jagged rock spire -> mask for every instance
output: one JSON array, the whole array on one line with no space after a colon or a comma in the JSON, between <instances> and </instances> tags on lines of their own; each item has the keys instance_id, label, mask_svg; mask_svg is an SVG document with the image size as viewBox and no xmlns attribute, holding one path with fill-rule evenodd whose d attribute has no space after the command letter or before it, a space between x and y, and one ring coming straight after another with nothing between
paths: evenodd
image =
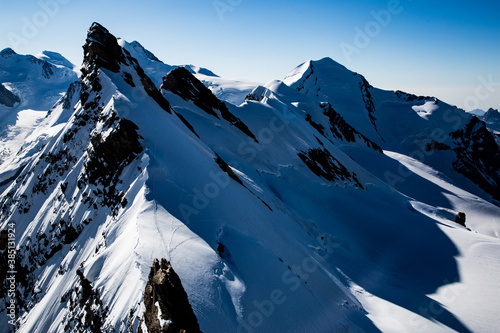
<instances>
[{"instance_id":1,"label":"jagged rock spire","mask_svg":"<svg viewBox=\"0 0 500 333\"><path fill-rule=\"evenodd\" d=\"M180 279L172 267L169 261L163 258L161 260L155 259L151 268L147 285L145 289L144 300L146 310L144 314L144 320L149 333L172 332L176 332L192 333L201 332L199 326L198 322L189 302L188 297L183 287Z\"/></svg>"},{"instance_id":2,"label":"jagged rock spire","mask_svg":"<svg viewBox=\"0 0 500 333\"><path fill-rule=\"evenodd\" d=\"M225 103L220 100L200 81L185 68L183 67L178 67L167 74L164 78L160 90L170 91L187 101L191 101L198 107L210 115L219 118L219 115L255 141L258 142L255 136L244 123L230 112Z\"/></svg>"},{"instance_id":3,"label":"jagged rock spire","mask_svg":"<svg viewBox=\"0 0 500 333\"><path fill-rule=\"evenodd\" d=\"M110 33L107 29L98 23L94 22L88 31L86 42L83 47L84 51L84 66L86 63L90 67L105 68L114 72L119 72L119 62L123 62L123 56L121 47L118 44L116 37Z\"/></svg>"},{"instance_id":4,"label":"jagged rock spire","mask_svg":"<svg viewBox=\"0 0 500 333\"><path fill-rule=\"evenodd\" d=\"M98 23L94 22L88 31L86 42L83 47L84 51L84 59L82 71L82 79L88 78L93 86L91 90L100 90L99 84L95 85L95 80L97 69L102 68L109 70L116 73L120 71L121 64L133 67L140 78L146 92L150 96L166 111L171 113L170 103L164 98L148 76L144 72L137 61L131 56L129 52L122 48L119 44L115 36L110 33L107 29ZM85 98L81 101L85 104Z\"/></svg>"}]
</instances>

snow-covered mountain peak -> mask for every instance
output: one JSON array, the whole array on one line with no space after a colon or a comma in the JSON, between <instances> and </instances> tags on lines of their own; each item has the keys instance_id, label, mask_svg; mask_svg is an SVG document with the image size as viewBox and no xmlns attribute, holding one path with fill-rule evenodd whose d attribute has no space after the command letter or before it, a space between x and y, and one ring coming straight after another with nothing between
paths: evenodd
<instances>
[{"instance_id":1,"label":"snow-covered mountain peak","mask_svg":"<svg viewBox=\"0 0 500 333\"><path fill-rule=\"evenodd\" d=\"M152 52L145 48L137 41L130 42L130 43L123 39L119 38L118 43L122 48L129 52L132 57L136 59L140 66L151 79L154 82L155 86L159 88L163 80L163 77L172 70L178 67L183 67L192 74L201 76L207 79L214 79L219 78L218 76L208 69L193 65L177 66L166 64L156 57Z\"/></svg>"},{"instance_id":2,"label":"snow-covered mountain peak","mask_svg":"<svg viewBox=\"0 0 500 333\"><path fill-rule=\"evenodd\" d=\"M483 116L484 119L494 118L495 119L498 121L500 117L500 113L499 110L491 108L490 107Z\"/></svg>"},{"instance_id":3,"label":"snow-covered mountain peak","mask_svg":"<svg viewBox=\"0 0 500 333\"><path fill-rule=\"evenodd\" d=\"M500 139L500 114L499 110L491 108L481 117L478 117L481 119L486 123L487 127L493 129L491 130L495 131L495 136L499 141Z\"/></svg>"},{"instance_id":4,"label":"snow-covered mountain peak","mask_svg":"<svg viewBox=\"0 0 500 333\"><path fill-rule=\"evenodd\" d=\"M283 81L287 85L300 89L304 85L306 81L311 79L317 83L317 80L328 77L330 81L336 79L341 80L346 76L350 76L355 74L339 63L328 57L318 60L310 60L300 65L290 72Z\"/></svg>"},{"instance_id":5,"label":"snow-covered mountain peak","mask_svg":"<svg viewBox=\"0 0 500 333\"><path fill-rule=\"evenodd\" d=\"M348 104L354 100L359 100L359 97L364 96L364 100L369 99L369 91L372 87L363 76L351 71L344 66L335 61L330 58L324 58L320 60L306 62L294 69L283 81L287 85L303 94L320 102L330 102L336 107L340 107ZM361 110L364 109L361 105L358 107L354 106L353 109ZM371 117L374 110L367 110ZM370 109L372 106L366 106Z\"/></svg>"},{"instance_id":6,"label":"snow-covered mountain peak","mask_svg":"<svg viewBox=\"0 0 500 333\"><path fill-rule=\"evenodd\" d=\"M160 62L161 62L154 54L142 46L139 42L134 40L130 44L131 47L135 49L138 53L141 53L149 59L153 61Z\"/></svg>"},{"instance_id":7,"label":"snow-covered mountain peak","mask_svg":"<svg viewBox=\"0 0 500 333\"><path fill-rule=\"evenodd\" d=\"M350 124L376 142L382 139L378 131L376 111L371 93L373 88L363 76L351 71L342 65L329 58L324 58L317 61L309 61L296 68L282 81L287 85L295 90L308 97L321 103L328 103Z\"/></svg>"},{"instance_id":8,"label":"snow-covered mountain peak","mask_svg":"<svg viewBox=\"0 0 500 333\"><path fill-rule=\"evenodd\" d=\"M67 59L59 53L46 50L36 55L36 58L46 61L52 64L65 67L70 69L74 69L75 65L73 64Z\"/></svg>"},{"instance_id":9,"label":"snow-covered mountain peak","mask_svg":"<svg viewBox=\"0 0 500 333\"><path fill-rule=\"evenodd\" d=\"M190 64L191 65L186 65L182 66L184 67L193 74L200 74L206 76L217 78L219 78L219 76L208 69Z\"/></svg>"},{"instance_id":10,"label":"snow-covered mountain peak","mask_svg":"<svg viewBox=\"0 0 500 333\"><path fill-rule=\"evenodd\" d=\"M468 111L468 112L477 116L480 117L485 115L486 111L485 111L481 109L473 109L475 110Z\"/></svg>"},{"instance_id":11,"label":"snow-covered mountain peak","mask_svg":"<svg viewBox=\"0 0 500 333\"><path fill-rule=\"evenodd\" d=\"M0 52L0 57L7 57L17 55L17 54L12 48L8 47L9 48L6 48L1 51Z\"/></svg>"},{"instance_id":12,"label":"snow-covered mountain peak","mask_svg":"<svg viewBox=\"0 0 500 333\"><path fill-rule=\"evenodd\" d=\"M343 71L350 75L351 73L356 74L343 65L329 57L324 57L324 58L317 60L311 60L308 62L310 68L314 68L320 72L337 71L337 73L339 73Z\"/></svg>"},{"instance_id":13,"label":"snow-covered mountain peak","mask_svg":"<svg viewBox=\"0 0 500 333\"><path fill-rule=\"evenodd\" d=\"M22 55L17 53L11 49L7 48L0 52L0 81L5 82L17 82L36 81L40 82L55 81L60 83L67 80L76 79L76 73L73 72L73 67L66 59L59 55L58 56L58 61L52 62L51 59L40 59L32 55ZM61 66L58 62L66 62L66 65Z\"/></svg>"},{"instance_id":14,"label":"snow-covered mountain peak","mask_svg":"<svg viewBox=\"0 0 500 333\"><path fill-rule=\"evenodd\" d=\"M266 88L276 93L277 93L281 90L285 89L289 89L289 88L283 81L279 80L272 80L268 82L265 85Z\"/></svg>"},{"instance_id":15,"label":"snow-covered mountain peak","mask_svg":"<svg viewBox=\"0 0 500 333\"><path fill-rule=\"evenodd\" d=\"M317 60L311 60L311 64L316 65L328 66L339 67L344 69L348 69L346 67L333 59L329 57L324 57L324 58Z\"/></svg>"},{"instance_id":16,"label":"snow-covered mountain peak","mask_svg":"<svg viewBox=\"0 0 500 333\"><path fill-rule=\"evenodd\" d=\"M164 63L157 58L153 53L143 47L140 43L136 42L129 43L123 39L118 39L117 41L119 46L120 46L129 53L132 58L134 58L145 73L153 82L156 87L159 88L162 82L163 77L170 71L176 67Z\"/></svg>"}]
</instances>

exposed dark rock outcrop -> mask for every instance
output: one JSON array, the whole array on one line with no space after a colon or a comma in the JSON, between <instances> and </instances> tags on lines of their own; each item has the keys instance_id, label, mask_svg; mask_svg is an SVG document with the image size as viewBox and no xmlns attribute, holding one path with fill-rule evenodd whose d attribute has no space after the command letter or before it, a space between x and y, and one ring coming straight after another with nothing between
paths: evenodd
<instances>
[{"instance_id":1,"label":"exposed dark rock outcrop","mask_svg":"<svg viewBox=\"0 0 500 333\"><path fill-rule=\"evenodd\" d=\"M104 68L114 72L118 72L120 68L120 63L125 63L125 58L123 54L122 49L118 44L116 39L108 30L98 23L93 23L88 32L86 42L83 47L84 51L84 63L91 65L93 71L98 68Z\"/></svg>"},{"instance_id":2,"label":"exposed dark rock outcrop","mask_svg":"<svg viewBox=\"0 0 500 333\"><path fill-rule=\"evenodd\" d=\"M438 142L434 140L429 143L427 143L426 147L425 152L450 150L451 148L450 146L444 143Z\"/></svg>"},{"instance_id":3,"label":"exposed dark rock outcrop","mask_svg":"<svg viewBox=\"0 0 500 333\"><path fill-rule=\"evenodd\" d=\"M196 132L193 126L180 114L178 112L174 111L175 115L179 118L188 129L199 138L200 138L198 134Z\"/></svg>"},{"instance_id":4,"label":"exposed dark rock outcrop","mask_svg":"<svg viewBox=\"0 0 500 333\"><path fill-rule=\"evenodd\" d=\"M375 107L371 94L371 91L373 88L368 82L362 75L360 75L361 79L361 81L359 85L362 96L365 106L366 110L368 111L368 115L372 124L377 132L378 134L377 124L376 126ZM355 74L358 75L360 74Z\"/></svg>"},{"instance_id":5,"label":"exposed dark rock outcrop","mask_svg":"<svg viewBox=\"0 0 500 333\"><path fill-rule=\"evenodd\" d=\"M309 114L307 114L305 119L311 126L317 130L320 134L325 135L324 131L324 127L320 124L317 123L313 121L311 115Z\"/></svg>"},{"instance_id":6,"label":"exposed dark rock outcrop","mask_svg":"<svg viewBox=\"0 0 500 333\"><path fill-rule=\"evenodd\" d=\"M466 217L465 213L461 212L458 212L455 218L455 222L465 227L466 227Z\"/></svg>"},{"instance_id":7,"label":"exposed dark rock outcrop","mask_svg":"<svg viewBox=\"0 0 500 333\"><path fill-rule=\"evenodd\" d=\"M246 94L245 101L252 101L261 102L266 96L270 96L272 93L265 87L260 85L255 88L254 88L252 92L247 95Z\"/></svg>"},{"instance_id":8,"label":"exposed dark rock outcrop","mask_svg":"<svg viewBox=\"0 0 500 333\"><path fill-rule=\"evenodd\" d=\"M481 117L480 118L486 123L487 127L497 131L500 131L500 112L495 109L491 108Z\"/></svg>"},{"instance_id":9,"label":"exposed dark rock outcrop","mask_svg":"<svg viewBox=\"0 0 500 333\"><path fill-rule=\"evenodd\" d=\"M227 247L223 244L219 242L218 241L217 251L220 257L227 260L230 260L231 256L231 255Z\"/></svg>"},{"instance_id":10,"label":"exposed dark rock outcrop","mask_svg":"<svg viewBox=\"0 0 500 333\"><path fill-rule=\"evenodd\" d=\"M47 79L54 75L54 66L51 64L45 61L44 61L42 65L42 75Z\"/></svg>"},{"instance_id":11,"label":"exposed dark rock outcrop","mask_svg":"<svg viewBox=\"0 0 500 333\"><path fill-rule=\"evenodd\" d=\"M99 133L91 139L92 149L88 151L89 157L85 165L86 174L84 175L83 179L96 186L102 185L103 192L99 193L100 189L96 189L95 197L102 198L101 205L113 208L114 215L116 214L121 206L125 206L127 202L123 197L124 193L120 191L116 188L119 183L119 178L124 168L132 162L143 150L139 141L140 137L137 133L138 127L131 121L124 119L119 119L115 129L104 139ZM107 120L112 123L116 121L111 118ZM83 184L78 186L83 187Z\"/></svg>"},{"instance_id":12,"label":"exposed dark rock outcrop","mask_svg":"<svg viewBox=\"0 0 500 333\"><path fill-rule=\"evenodd\" d=\"M169 91L179 96L186 101L191 101L198 107L210 115L219 118L219 115L225 120L229 122L256 142L258 141L255 136L243 122L229 111L225 103L221 101L206 87L184 67L178 67L167 74L164 78L160 90L164 90Z\"/></svg>"},{"instance_id":13,"label":"exposed dark rock outcrop","mask_svg":"<svg viewBox=\"0 0 500 333\"><path fill-rule=\"evenodd\" d=\"M316 148L317 149L311 149L306 152L298 153L299 158L305 163L310 170L318 176L332 182L339 181L346 181L353 182L358 187L363 188L355 173L351 173L348 169L332 156L328 150Z\"/></svg>"},{"instance_id":14,"label":"exposed dark rock outcrop","mask_svg":"<svg viewBox=\"0 0 500 333\"><path fill-rule=\"evenodd\" d=\"M324 111L323 114L329 118L330 125L330 129L332 133L336 138L349 142L355 142L357 138L363 141L368 147L373 149L382 153L382 149L375 143L360 133L345 121L341 115L336 112L330 103L322 103L321 106Z\"/></svg>"},{"instance_id":15,"label":"exposed dark rock outcrop","mask_svg":"<svg viewBox=\"0 0 500 333\"><path fill-rule=\"evenodd\" d=\"M61 298L61 302L66 304L68 309L68 313L64 320L65 327L64 328L65 332L90 332L94 333L113 332L113 329L104 325L107 315L108 309L104 307L98 290L93 288L92 284L84 275L80 270L76 270L78 279L74 286Z\"/></svg>"},{"instance_id":16,"label":"exposed dark rock outcrop","mask_svg":"<svg viewBox=\"0 0 500 333\"><path fill-rule=\"evenodd\" d=\"M245 187L245 186L239 178L233 171L229 165L217 154L216 155L215 161L221 169L223 171L232 179L239 183L241 185Z\"/></svg>"},{"instance_id":17,"label":"exposed dark rock outcrop","mask_svg":"<svg viewBox=\"0 0 500 333\"><path fill-rule=\"evenodd\" d=\"M72 106L72 101L75 96L81 91L81 86L80 81L76 81L72 83L71 83L67 90L66 94L60 99L58 103L61 103L64 109L70 109Z\"/></svg>"},{"instance_id":18,"label":"exposed dark rock outcrop","mask_svg":"<svg viewBox=\"0 0 500 333\"><path fill-rule=\"evenodd\" d=\"M168 261L162 258L161 260L155 259L153 263L145 290L144 297L145 310L143 321L147 328L149 333L192 333L201 332L198 322L189 302L188 297L183 287L180 279ZM138 332L143 333L140 324Z\"/></svg>"},{"instance_id":19,"label":"exposed dark rock outcrop","mask_svg":"<svg viewBox=\"0 0 500 333\"><path fill-rule=\"evenodd\" d=\"M37 175L37 180L33 187L33 193L40 193L47 194L49 190L54 188L58 178L62 177L65 173L69 171L71 166L76 162L77 158L70 153L68 147L57 151L44 153L40 157L48 166L41 174Z\"/></svg>"},{"instance_id":20,"label":"exposed dark rock outcrop","mask_svg":"<svg viewBox=\"0 0 500 333\"><path fill-rule=\"evenodd\" d=\"M427 100L432 99L432 97L426 96L419 96L401 91L399 90L398 90L394 92L398 97L399 98L409 102L416 101L423 101Z\"/></svg>"},{"instance_id":21,"label":"exposed dark rock outcrop","mask_svg":"<svg viewBox=\"0 0 500 333\"><path fill-rule=\"evenodd\" d=\"M3 84L1 82L0 84L0 104L2 104L8 107L14 107L16 103L20 103L20 98L9 90L5 88Z\"/></svg>"},{"instance_id":22,"label":"exposed dark rock outcrop","mask_svg":"<svg viewBox=\"0 0 500 333\"><path fill-rule=\"evenodd\" d=\"M457 157L453 164L453 168L458 172L477 184L495 199L500 201L500 150L492 134L488 131L484 122L474 116L465 126L465 127L450 134L456 146L453 150L456 152Z\"/></svg>"},{"instance_id":23,"label":"exposed dark rock outcrop","mask_svg":"<svg viewBox=\"0 0 500 333\"><path fill-rule=\"evenodd\" d=\"M93 150L89 154L89 159L85 166L88 173L88 180L93 184L101 183L105 187L112 185L112 181L114 176L121 173L122 169L132 161L138 154L142 152L142 149L137 132L138 128L133 122L125 119L119 119L117 128L110 135L103 139L101 135L98 135L92 139Z\"/></svg>"},{"instance_id":24,"label":"exposed dark rock outcrop","mask_svg":"<svg viewBox=\"0 0 500 333\"><path fill-rule=\"evenodd\" d=\"M82 70L82 83L84 86L82 90L86 90L86 86L85 78L95 85L95 81L97 76L97 69L102 68L118 73L122 64L134 67L147 94L152 98L166 111L171 113L170 103L163 97L149 77L146 75L136 59L132 57L128 51L120 47L115 36L111 34L108 30L98 23L93 23L88 33L85 45L83 46L84 52L84 64ZM130 85L135 86L131 76L127 80ZM100 90L98 85L92 88L94 92ZM82 98L82 105L86 100Z\"/></svg>"},{"instance_id":25,"label":"exposed dark rock outcrop","mask_svg":"<svg viewBox=\"0 0 500 333\"><path fill-rule=\"evenodd\" d=\"M313 62L310 62L309 68L308 69L309 73L299 82L296 88L299 92L303 91L305 88L305 84L308 80L310 78L315 74L315 68ZM315 79L315 84L319 83L318 82L317 76ZM305 94L308 94L309 91L306 91Z\"/></svg>"}]
</instances>

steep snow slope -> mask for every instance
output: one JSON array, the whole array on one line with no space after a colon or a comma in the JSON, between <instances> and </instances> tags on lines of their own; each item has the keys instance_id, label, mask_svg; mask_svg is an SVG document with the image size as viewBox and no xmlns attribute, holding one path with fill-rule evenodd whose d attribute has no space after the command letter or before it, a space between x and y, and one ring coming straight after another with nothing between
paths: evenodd
<instances>
[{"instance_id":1,"label":"steep snow slope","mask_svg":"<svg viewBox=\"0 0 500 333\"><path fill-rule=\"evenodd\" d=\"M494 261L500 254L499 239L474 232L496 235L497 223L486 225L481 219L498 217L498 207L462 190L443 173L397 150L382 152L386 131L383 109L370 109L373 91L359 75L347 75L344 69L332 64L331 74L341 70L347 86L326 82L316 87L323 93L306 94L290 81L273 81L253 89L242 104L223 103L198 79L201 72L188 68L168 68L137 45L118 40L99 24L93 24L86 40L81 84L70 89L28 140L20 176L6 184L0 200L2 231L11 223L16 223L19 273L24 275L18 282L19 332L77 330L136 331L145 312L144 292L153 258L168 258L179 276L203 332L310 332L493 331L500 324L497 307L488 305L500 297L495 278L500 268ZM452 221L459 209L467 211L472 232ZM403 166L405 181L396 183L384 176L387 170L398 176ZM1 299L1 327L7 327L6 306L7 296ZM337 90L355 92L359 95L336 102ZM416 118L431 122L436 110L425 120L407 105ZM90 284L93 297L84 297L82 290ZM475 126L459 138L473 137ZM350 116L351 104L359 107ZM472 297L475 306L466 308ZM447 197L454 207L445 206Z\"/></svg>"},{"instance_id":2,"label":"steep snow slope","mask_svg":"<svg viewBox=\"0 0 500 333\"><path fill-rule=\"evenodd\" d=\"M79 74L79 69L73 64L68 60L60 54L55 52L45 50L35 56L37 58L45 61L53 65L65 67L65 68L72 69L78 74Z\"/></svg>"},{"instance_id":3,"label":"steep snow slope","mask_svg":"<svg viewBox=\"0 0 500 333\"><path fill-rule=\"evenodd\" d=\"M159 87L161 83L164 76L170 71L177 66L171 66L164 63L160 60L152 53L148 50L143 47L140 43L136 41L129 43L122 39L118 39L118 44L123 48L129 52L138 62L141 67L144 71L151 79L155 85L155 86Z\"/></svg>"}]
</instances>

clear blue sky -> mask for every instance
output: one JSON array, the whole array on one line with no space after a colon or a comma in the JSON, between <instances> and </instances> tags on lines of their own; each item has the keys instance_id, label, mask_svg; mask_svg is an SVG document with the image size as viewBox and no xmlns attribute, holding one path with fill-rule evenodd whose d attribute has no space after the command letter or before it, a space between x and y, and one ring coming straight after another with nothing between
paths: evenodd
<instances>
[{"instance_id":1,"label":"clear blue sky","mask_svg":"<svg viewBox=\"0 0 500 333\"><path fill-rule=\"evenodd\" d=\"M314 0L310 1L214 0L168 0L120 1L34 0L16 1L0 0L0 49L11 47L17 52L35 54L45 50L60 52L75 64L81 64L83 45L88 28L94 20L104 25L114 34L129 41L137 40L167 64L192 64L208 68L224 77L243 78L264 83L272 79L281 79L296 66L309 59L318 59L328 56L366 77L372 85L381 88L435 96L452 104L468 109L475 106L485 109L489 107L500 108L500 2L479 0L474 2L448 1L350 1ZM371 13L387 13L379 23ZM37 31L28 28L32 23Z\"/></svg>"}]
</instances>

